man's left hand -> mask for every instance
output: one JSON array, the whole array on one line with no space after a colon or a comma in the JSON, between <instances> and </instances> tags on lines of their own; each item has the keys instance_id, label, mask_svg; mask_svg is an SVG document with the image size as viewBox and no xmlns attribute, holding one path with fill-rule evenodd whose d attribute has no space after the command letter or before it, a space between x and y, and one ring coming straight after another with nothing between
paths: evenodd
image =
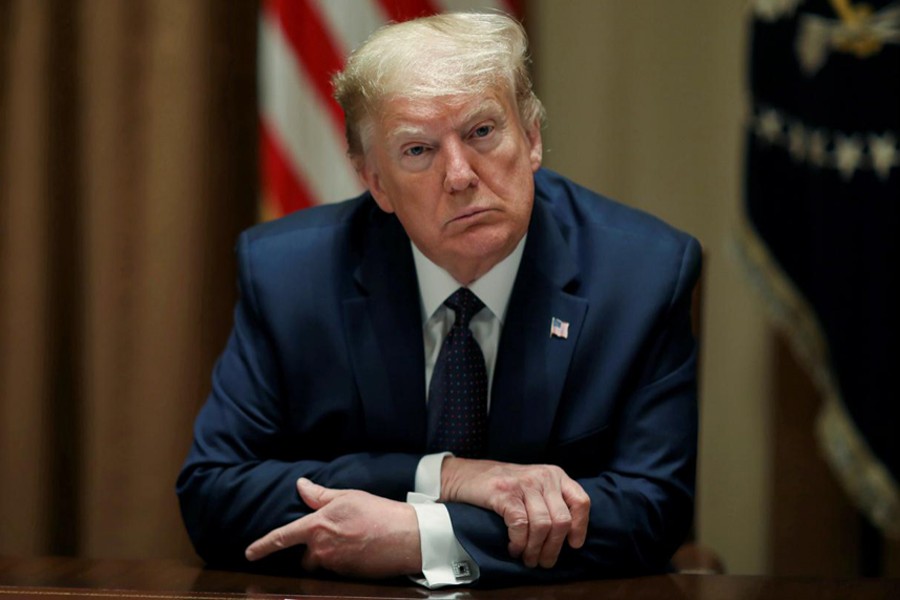
<instances>
[{"instance_id":1,"label":"man's left hand","mask_svg":"<svg viewBox=\"0 0 900 600\"><path fill-rule=\"evenodd\" d=\"M421 553L417 517L411 505L383 498L358 490L336 490L322 487L302 477L297 483L297 489L302 499L314 512L270 532L250 545L245 553L248 560L255 561L279 550L302 544L307 545L301 565L304 570L311 571L321 568L343 575L371 578L383 578L417 573L421 571Z\"/></svg>"},{"instance_id":2,"label":"man's left hand","mask_svg":"<svg viewBox=\"0 0 900 600\"><path fill-rule=\"evenodd\" d=\"M573 548L580 548L585 543L590 514L590 498L579 483L569 477L561 468L551 465L522 465L485 460L448 457L443 460L441 475L441 501L466 503L492 510L503 518L508 530L510 556L521 559L526 566L550 568L555 565L565 541Z\"/></svg>"}]
</instances>

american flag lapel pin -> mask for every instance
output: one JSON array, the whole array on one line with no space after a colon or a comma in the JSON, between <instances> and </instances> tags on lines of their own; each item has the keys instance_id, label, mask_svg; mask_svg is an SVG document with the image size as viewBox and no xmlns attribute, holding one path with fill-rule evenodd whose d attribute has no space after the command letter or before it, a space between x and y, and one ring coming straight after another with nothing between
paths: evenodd
<instances>
[{"instance_id":1,"label":"american flag lapel pin","mask_svg":"<svg viewBox=\"0 0 900 600\"><path fill-rule=\"evenodd\" d=\"M567 340L568 334L569 323L556 317L552 317L551 320L550 337L556 337Z\"/></svg>"}]
</instances>

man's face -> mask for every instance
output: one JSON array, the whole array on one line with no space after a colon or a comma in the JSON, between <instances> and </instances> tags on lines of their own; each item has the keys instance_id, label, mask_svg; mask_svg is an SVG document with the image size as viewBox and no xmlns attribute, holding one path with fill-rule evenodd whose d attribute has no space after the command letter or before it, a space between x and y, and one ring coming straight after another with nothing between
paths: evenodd
<instances>
[{"instance_id":1,"label":"man's face","mask_svg":"<svg viewBox=\"0 0 900 600\"><path fill-rule=\"evenodd\" d=\"M526 233L534 201L533 174L540 166L542 153L540 130L537 123L524 127L510 99L503 93L423 100L395 99L388 102L373 127L360 175L382 210L395 213L413 242L432 261L445 269L463 284L471 283L507 256Z\"/></svg>"}]
</instances>

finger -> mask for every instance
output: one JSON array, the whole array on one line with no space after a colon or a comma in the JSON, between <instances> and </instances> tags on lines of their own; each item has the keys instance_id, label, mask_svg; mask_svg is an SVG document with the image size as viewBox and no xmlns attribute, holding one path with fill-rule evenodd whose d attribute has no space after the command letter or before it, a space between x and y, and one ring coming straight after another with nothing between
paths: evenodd
<instances>
[{"instance_id":1,"label":"finger","mask_svg":"<svg viewBox=\"0 0 900 600\"><path fill-rule=\"evenodd\" d=\"M314 510L318 510L339 495L346 491L340 490L335 490L319 485L304 477L297 479L296 487L301 498L308 507Z\"/></svg>"},{"instance_id":2,"label":"finger","mask_svg":"<svg viewBox=\"0 0 900 600\"><path fill-rule=\"evenodd\" d=\"M543 493L536 491L526 491L525 500L525 505L528 516L528 536L525 549L522 555L522 560L527 567L537 567L541 550L550 531L552 523L549 510Z\"/></svg>"},{"instance_id":3,"label":"finger","mask_svg":"<svg viewBox=\"0 0 900 600\"><path fill-rule=\"evenodd\" d=\"M265 557L277 551L297 545L306 543L306 536L310 526L310 519L316 518L314 514L301 518L281 527L275 529L250 544L245 551L245 557L250 561L255 561Z\"/></svg>"},{"instance_id":4,"label":"finger","mask_svg":"<svg viewBox=\"0 0 900 600\"><path fill-rule=\"evenodd\" d=\"M320 568L320 563L313 552L308 548L303 554L301 561L301 568L308 572L314 572Z\"/></svg>"},{"instance_id":5,"label":"finger","mask_svg":"<svg viewBox=\"0 0 900 600\"><path fill-rule=\"evenodd\" d=\"M550 529L539 554L538 563L541 567L550 568L556 564L560 552L572 525L572 518L568 507L563 499L562 493L555 490L544 495L551 521Z\"/></svg>"},{"instance_id":6,"label":"finger","mask_svg":"<svg viewBox=\"0 0 900 600\"><path fill-rule=\"evenodd\" d=\"M563 498L566 503L571 515L571 525L567 537L569 545L576 549L582 547L586 539L589 522L591 500L580 484L573 480L569 479L563 482L562 488Z\"/></svg>"},{"instance_id":7,"label":"finger","mask_svg":"<svg viewBox=\"0 0 900 600\"><path fill-rule=\"evenodd\" d=\"M508 530L509 541L508 548L510 556L514 558L519 558L525 549L528 538L528 515L524 504L520 499L516 498L511 505L505 507L501 513Z\"/></svg>"}]
</instances>

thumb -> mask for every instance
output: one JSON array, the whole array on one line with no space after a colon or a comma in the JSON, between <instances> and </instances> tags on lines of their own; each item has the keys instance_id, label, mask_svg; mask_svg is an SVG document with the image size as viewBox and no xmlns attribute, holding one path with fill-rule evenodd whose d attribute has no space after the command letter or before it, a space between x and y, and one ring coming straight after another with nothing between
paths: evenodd
<instances>
[{"instance_id":1,"label":"thumb","mask_svg":"<svg viewBox=\"0 0 900 600\"><path fill-rule=\"evenodd\" d=\"M297 490L302 500L313 510L317 510L329 503L337 495L337 490L333 490L319 485L304 477L297 479Z\"/></svg>"}]
</instances>

